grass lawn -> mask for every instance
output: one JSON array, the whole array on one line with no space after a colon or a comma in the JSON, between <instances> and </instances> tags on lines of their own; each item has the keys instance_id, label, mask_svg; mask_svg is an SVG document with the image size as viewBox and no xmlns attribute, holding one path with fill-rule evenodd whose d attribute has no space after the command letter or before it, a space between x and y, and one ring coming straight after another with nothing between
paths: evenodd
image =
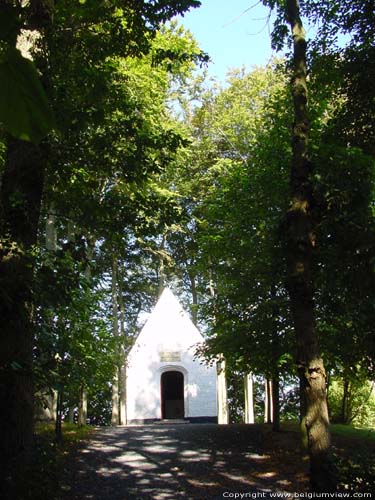
<instances>
[{"instance_id":1,"label":"grass lawn","mask_svg":"<svg viewBox=\"0 0 375 500\"><path fill-rule=\"evenodd\" d=\"M357 441L363 441L375 445L375 429L371 428L354 427L347 425L337 424L333 424L331 426L332 436L338 436L345 437L350 440Z\"/></svg>"}]
</instances>

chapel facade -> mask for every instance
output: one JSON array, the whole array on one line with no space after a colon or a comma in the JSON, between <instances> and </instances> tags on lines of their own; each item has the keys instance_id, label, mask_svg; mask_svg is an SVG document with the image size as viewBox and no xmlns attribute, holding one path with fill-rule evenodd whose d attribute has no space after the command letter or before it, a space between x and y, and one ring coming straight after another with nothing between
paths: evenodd
<instances>
[{"instance_id":1,"label":"chapel facade","mask_svg":"<svg viewBox=\"0 0 375 500\"><path fill-rule=\"evenodd\" d=\"M186 420L192 422L218 422L217 366L209 366L194 356L198 345L204 342L203 337L186 313L170 289L165 289L159 299L154 309L138 337L128 356L126 389L127 399L127 423L150 423L166 420Z\"/></svg>"}]
</instances>

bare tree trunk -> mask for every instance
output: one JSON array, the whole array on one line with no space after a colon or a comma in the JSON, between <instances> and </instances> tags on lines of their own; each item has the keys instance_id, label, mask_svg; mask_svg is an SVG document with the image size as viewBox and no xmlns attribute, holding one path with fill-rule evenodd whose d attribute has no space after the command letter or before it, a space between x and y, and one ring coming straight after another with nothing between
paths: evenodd
<instances>
[{"instance_id":1,"label":"bare tree trunk","mask_svg":"<svg viewBox=\"0 0 375 500\"><path fill-rule=\"evenodd\" d=\"M269 409L268 390L268 379L266 379L264 383L264 423L269 423L269 418L268 420L269 414Z\"/></svg>"},{"instance_id":2,"label":"bare tree trunk","mask_svg":"<svg viewBox=\"0 0 375 500\"><path fill-rule=\"evenodd\" d=\"M55 431L55 438L57 443L61 442L63 437L62 432L62 395L63 397L62 391L62 387L60 387L57 391L57 399L56 410Z\"/></svg>"},{"instance_id":3,"label":"bare tree trunk","mask_svg":"<svg viewBox=\"0 0 375 500\"><path fill-rule=\"evenodd\" d=\"M253 378L252 373L247 373L244 378L244 384L245 406L245 423L250 424L254 424L255 421L254 416L254 407L253 384Z\"/></svg>"},{"instance_id":4,"label":"bare tree trunk","mask_svg":"<svg viewBox=\"0 0 375 500\"><path fill-rule=\"evenodd\" d=\"M227 394L226 367L226 363L224 355L220 353L219 358L216 366L217 370L217 393L218 415L218 424L229 424L229 412ZM210 268L209 271L210 276L209 283L209 290L211 298L214 299L215 297L215 288L212 276L212 271Z\"/></svg>"},{"instance_id":5,"label":"bare tree trunk","mask_svg":"<svg viewBox=\"0 0 375 500\"><path fill-rule=\"evenodd\" d=\"M222 355L217 363L217 391L218 413L218 424L229 424L229 415L227 395L226 370L226 365L225 360Z\"/></svg>"},{"instance_id":6,"label":"bare tree trunk","mask_svg":"<svg viewBox=\"0 0 375 500\"><path fill-rule=\"evenodd\" d=\"M120 348L121 356L119 374L120 379L119 382L119 421L120 425L127 425L127 404L126 381L126 353L125 346L126 342L125 319L125 309L122 290L122 282L121 277L122 273L119 272L118 275L119 281L118 285L119 297L120 319L120 330L122 343Z\"/></svg>"},{"instance_id":7,"label":"bare tree trunk","mask_svg":"<svg viewBox=\"0 0 375 500\"><path fill-rule=\"evenodd\" d=\"M272 382L268 377L265 381L265 393L264 414L264 422L267 423L272 423L273 421L273 401L272 386Z\"/></svg>"},{"instance_id":8,"label":"bare tree trunk","mask_svg":"<svg viewBox=\"0 0 375 500\"><path fill-rule=\"evenodd\" d=\"M127 425L127 404L126 381L127 374L126 369L126 365L127 364L123 363L120 368L119 372L120 376L120 382L119 405L119 425Z\"/></svg>"},{"instance_id":9,"label":"bare tree trunk","mask_svg":"<svg viewBox=\"0 0 375 500\"><path fill-rule=\"evenodd\" d=\"M350 383L348 378L344 375L343 378L343 395L341 405L340 419L340 423L346 424L350 422L350 418L348 409L349 391L349 385Z\"/></svg>"},{"instance_id":10,"label":"bare tree trunk","mask_svg":"<svg viewBox=\"0 0 375 500\"><path fill-rule=\"evenodd\" d=\"M82 426L86 425L87 421L87 390L84 384L85 383L81 383L79 394L79 398L78 417L78 426Z\"/></svg>"},{"instance_id":11,"label":"bare tree trunk","mask_svg":"<svg viewBox=\"0 0 375 500\"><path fill-rule=\"evenodd\" d=\"M74 422L74 408L72 405L69 409L68 418L68 422L71 424L75 423Z\"/></svg>"},{"instance_id":12,"label":"bare tree trunk","mask_svg":"<svg viewBox=\"0 0 375 500\"><path fill-rule=\"evenodd\" d=\"M196 276L194 272L190 272L188 273L190 284L190 288L192 296L192 304L191 311L192 321L194 325L197 325L198 319L198 295L196 283Z\"/></svg>"},{"instance_id":13,"label":"bare tree trunk","mask_svg":"<svg viewBox=\"0 0 375 500\"><path fill-rule=\"evenodd\" d=\"M118 368L116 365L112 381L112 413L111 422L113 426L115 426L119 425L119 381Z\"/></svg>"},{"instance_id":14,"label":"bare tree trunk","mask_svg":"<svg viewBox=\"0 0 375 500\"><path fill-rule=\"evenodd\" d=\"M276 371L273 378L272 383L272 399L273 403L272 408L272 415L273 431L277 432L280 431L280 382L279 375L278 371Z\"/></svg>"},{"instance_id":15,"label":"bare tree trunk","mask_svg":"<svg viewBox=\"0 0 375 500\"><path fill-rule=\"evenodd\" d=\"M0 399L1 403L0 422L0 469L5 480L0 482L0 496L10 494L19 473L22 481L24 463L28 461L33 442L34 384L32 367L34 337L33 330L34 311L33 296L34 262L33 249L37 241L37 235L46 166L47 151L44 147L8 137L7 153L5 165L0 183L0 319L1 323L0 346ZM50 19L49 13L41 0L33 0L31 7L35 30L41 25L48 26ZM14 2L3 0L1 7L19 5ZM14 29L14 45L18 30Z\"/></svg>"},{"instance_id":16,"label":"bare tree trunk","mask_svg":"<svg viewBox=\"0 0 375 500\"><path fill-rule=\"evenodd\" d=\"M159 297L160 297L165 287L165 259L164 255L166 241L167 237L166 233L164 234L163 234L161 243L160 247L159 260L158 279L159 283L158 284L158 293Z\"/></svg>"},{"instance_id":17,"label":"bare tree trunk","mask_svg":"<svg viewBox=\"0 0 375 500\"><path fill-rule=\"evenodd\" d=\"M49 212L46 220L45 229L45 241L46 249L50 252L56 253L57 247L57 239L56 222L56 218L53 204L51 204L49 208ZM58 402L59 404L58 397L59 399L58 391L53 390L51 395L46 398L47 406L46 410L49 414L53 415L53 420L56 425L57 417L58 413L57 412ZM51 319L49 322L51 331L53 327ZM61 426L60 424L59 432L61 433ZM62 439L60 435L58 439ZM48 388L45 389L48 391Z\"/></svg>"},{"instance_id":18,"label":"bare tree trunk","mask_svg":"<svg viewBox=\"0 0 375 500\"><path fill-rule=\"evenodd\" d=\"M307 86L306 49L307 45L304 30L300 16L298 0L286 0L286 15L292 31L294 53L292 82L291 86L294 108L294 119L292 143L293 156L291 174L291 201L286 220L286 235L288 274L287 283L297 342L297 360L301 386L301 407L305 409L303 424L306 429L310 462L312 491L330 491L334 489L329 467L330 433L326 397L326 375L315 329L313 290L311 267L314 242L314 224L311 213L312 191L310 183L311 167L308 157L308 148L309 126L307 107Z\"/></svg>"},{"instance_id":19,"label":"bare tree trunk","mask_svg":"<svg viewBox=\"0 0 375 500\"><path fill-rule=\"evenodd\" d=\"M272 320L272 344L271 348L272 354L272 388L271 392L272 396L272 415L273 431L278 432L280 429L280 382L278 365L280 353L279 324L278 317L279 319L279 308L277 300L276 286L272 282L270 292L272 315L271 322Z\"/></svg>"},{"instance_id":20,"label":"bare tree trunk","mask_svg":"<svg viewBox=\"0 0 375 500\"><path fill-rule=\"evenodd\" d=\"M46 249L52 252L56 252L57 246L57 239L56 222L56 218L53 205L50 205L49 212L46 221Z\"/></svg>"},{"instance_id":21,"label":"bare tree trunk","mask_svg":"<svg viewBox=\"0 0 375 500\"><path fill-rule=\"evenodd\" d=\"M79 395L78 414L78 425L81 426L86 425L87 421L88 405L87 382L81 373L81 379ZM87 240L87 249L86 253L87 259L87 264L85 270L85 277L88 282L91 278L92 272L91 267L91 263L94 253L95 243L95 239L92 235L88 235ZM70 237L74 237L74 229L71 225L69 228L70 233Z\"/></svg>"},{"instance_id":22,"label":"bare tree trunk","mask_svg":"<svg viewBox=\"0 0 375 500\"><path fill-rule=\"evenodd\" d=\"M113 332L113 336L117 339L119 334L118 329L118 305L117 282L118 265L117 260L117 255L115 252L112 257L112 310L113 320L112 318L113 326L112 325ZM114 426L119 424L119 372L118 361L116 358L115 362L113 378L112 383L112 413L111 422Z\"/></svg>"},{"instance_id":23,"label":"bare tree trunk","mask_svg":"<svg viewBox=\"0 0 375 500\"><path fill-rule=\"evenodd\" d=\"M217 363L217 393L218 415L218 424L229 424L229 412L227 394L226 367L226 363L225 358L223 354L221 354ZM209 289L211 298L215 299L215 289L213 280L212 275L212 271L213 270L209 269L210 276L209 283Z\"/></svg>"}]
</instances>

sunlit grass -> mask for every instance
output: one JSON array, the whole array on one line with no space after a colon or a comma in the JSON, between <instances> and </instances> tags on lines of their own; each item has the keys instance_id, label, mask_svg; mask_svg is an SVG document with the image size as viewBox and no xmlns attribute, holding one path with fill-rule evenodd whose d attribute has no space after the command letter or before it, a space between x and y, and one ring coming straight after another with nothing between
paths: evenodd
<instances>
[{"instance_id":1,"label":"sunlit grass","mask_svg":"<svg viewBox=\"0 0 375 500\"><path fill-rule=\"evenodd\" d=\"M333 436L340 436L349 438L357 440L363 440L370 441L375 443L375 428L359 427L350 425L338 424L331 424L330 428ZM298 421L286 421L281 423L281 430L286 431L291 431L300 432L300 425Z\"/></svg>"},{"instance_id":2,"label":"sunlit grass","mask_svg":"<svg viewBox=\"0 0 375 500\"><path fill-rule=\"evenodd\" d=\"M361 440L372 441L375 445L375 429L371 428L359 427L355 427L350 425L336 424L331 425L332 435L343 436L353 438L357 440Z\"/></svg>"}]
</instances>

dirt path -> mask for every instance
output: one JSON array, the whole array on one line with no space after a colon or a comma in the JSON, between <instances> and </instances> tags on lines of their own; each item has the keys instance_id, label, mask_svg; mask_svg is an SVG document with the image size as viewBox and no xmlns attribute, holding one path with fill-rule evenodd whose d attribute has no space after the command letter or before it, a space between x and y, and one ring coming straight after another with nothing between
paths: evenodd
<instances>
[{"instance_id":1,"label":"dirt path","mask_svg":"<svg viewBox=\"0 0 375 500\"><path fill-rule=\"evenodd\" d=\"M157 500L194 499L210 500L233 498L235 493L247 493L246 498L270 498L270 492L299 492L307 490L305 466L295 449L299 438L293 432L275 433L264 431L264 426L252 426L238 425L220 426L213 424L181 424L110 428L99 431L87 445L78 451L70 464L70 473L64 478L62 499L135 500Z\"/></svg>"}]
</instances>

